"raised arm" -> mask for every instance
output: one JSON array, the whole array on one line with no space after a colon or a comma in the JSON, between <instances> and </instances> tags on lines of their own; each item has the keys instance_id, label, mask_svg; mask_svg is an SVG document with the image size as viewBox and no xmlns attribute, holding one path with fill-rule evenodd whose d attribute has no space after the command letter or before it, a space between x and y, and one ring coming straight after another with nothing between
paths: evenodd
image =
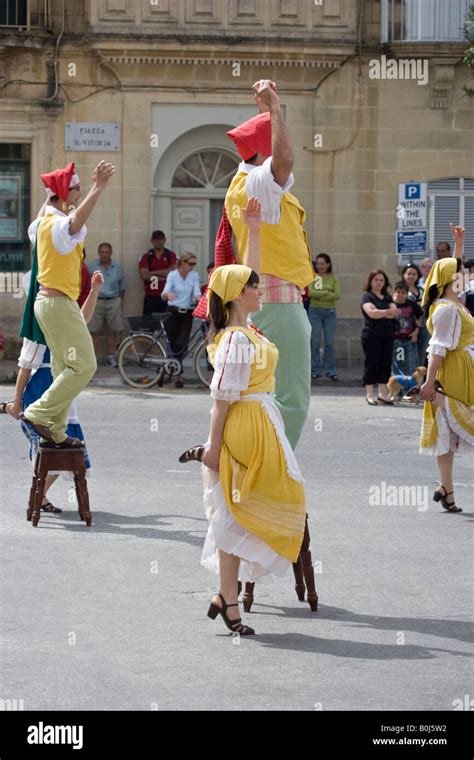
<instances>
[{"instance_id":1,"label":"raised arm","mask_svg":"<svg viewBox=\"0 0 474 760\"><path fill-rule=\"evenodd\" d=\"M260 80L253 85L256 100L260 113L269 112L271 117L272 137L272 173L275 180L280 186L285 185L294 167L294 152L289 133L284 118L275 84L269 80Z\"/></svg>"},{"instance_id":2,"label":"raised arm","mask_svg":"<svg viewBox=\"0 0 474 760\"><path fill-rule=\"evenodd\" d=\"M454 247L452 257L462 259L464 252L464 244L465 232L464 228L459 225L454 226L451 222L450 224L450 229L453 237L454 243Z\"/></svg>"},{"instance_id":3,"label":"raised arm","mask_svg":"<svg viewBox=\"0 0 474 760\"><path fill-rule=\"evenodd\" d=\"M107 186L108 182L115 172L115 168L112 164L101 161L94 170L92 178L93 185L86 197L78 207L73 212L70 217L69 232L71 236L77 234L85 224L93 210L100 196Z\"/></svg>"},{"instance_id":4,"label":"raised arm","mask_svg":"<svg viewBox=\"0 0 474 760\"><path fill-rule=\"evenodd\" d=\"M248 200L247 208L243 210L244 220L249 230L248 243L246 251L243 258L243 264L249 267L260 275L260 238L261 216L261 206L260 202L257 198L253 197Z\"/></svg>"},{"instance_id":5,"label":"raised arm","mask_svg":"<svg viewBox=\"0 0 474 760\"><path fill-rule=\"evenodd\" d=\"M91 289L81 309L83 315L86 322L90 321L94 313L99 292L104 280L102 273L98 271L92 273L91 285Z\"/></svg>"}]
</instances>

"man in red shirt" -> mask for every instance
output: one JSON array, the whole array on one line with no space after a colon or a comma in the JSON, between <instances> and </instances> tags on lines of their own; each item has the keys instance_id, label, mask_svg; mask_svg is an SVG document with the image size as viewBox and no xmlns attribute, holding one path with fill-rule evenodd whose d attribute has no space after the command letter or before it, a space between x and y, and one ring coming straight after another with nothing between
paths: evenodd
<instances>
[{"instance_id":1,"label":"man in red shirt","mask_svg":"<svg viewBox=\"0 0 474 760\"><path fill-rule=\"evenodd\" d=\"M157 230L152 233L151 242L153 247L141 257L139 264L139 274L144 283L145 297L144 296L143 315L147 315L157 312L164 313L167 309L167 304L163 301L161 297L168 273L172 270L176 268L177 257L175 253L165 247L166 239L165 235L161 230Z\"/></svg>"}]
</instances>

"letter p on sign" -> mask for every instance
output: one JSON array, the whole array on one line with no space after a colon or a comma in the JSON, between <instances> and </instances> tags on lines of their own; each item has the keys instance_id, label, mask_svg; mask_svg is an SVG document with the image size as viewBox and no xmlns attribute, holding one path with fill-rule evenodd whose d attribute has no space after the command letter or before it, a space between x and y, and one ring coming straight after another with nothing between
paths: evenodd
<instances>
[{"instance_id":1,"label":"letter p on sign","mask_svg":"<svg viewBox=\"0 0 474 760\"><path fill-rule=\"evenodd\" d=\"M405 187L405 200L417 200L421 199L421 184L407 184Z\"/></svg>"}]
</instances>

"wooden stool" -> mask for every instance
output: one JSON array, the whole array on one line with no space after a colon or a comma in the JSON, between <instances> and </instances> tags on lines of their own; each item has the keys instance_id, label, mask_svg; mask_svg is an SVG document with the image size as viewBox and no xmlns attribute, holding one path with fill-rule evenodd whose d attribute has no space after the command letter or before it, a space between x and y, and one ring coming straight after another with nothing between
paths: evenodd
<instances>
[{"instance_id":1,"label":"wooden stool","mask_svg":"<svg viewBox=\"0 0 474 760\"><path fill-rule=\"evenodd\" d=\"M310 548L310 537L308 523L308 516L306 516L304 535L299 557L296 563L293 563L293 567L296 584L295 588L299 601L305 601L305 595L307 591L306 599L312 612L317 612L318 608L318 596L316 590L314 572ZM249 613L251 609L254 599L255 582L246 582L243 600L243 607L245 612ZM238 586L238 594L240 595L242 587L240 580Z\"/></svg>"},{"instance_id":2,"label":"wooden stool","mask_svg":"<svg viewBox=\"0 0 474 760\"><path fill-rule=\"evenodd\" d=\"M91 527L92 517L90 510L87 483L85 475L86 471L84 455L84 449L61 449L44 446L40 446L36 457L34 474L30 492L29 505L27 512L27 518L35 528L38 524L40 519L46 477L50 471L70 471L74 473L74 481L80 519L84 521L87 527Z\"/></svg>"}]
</instances>

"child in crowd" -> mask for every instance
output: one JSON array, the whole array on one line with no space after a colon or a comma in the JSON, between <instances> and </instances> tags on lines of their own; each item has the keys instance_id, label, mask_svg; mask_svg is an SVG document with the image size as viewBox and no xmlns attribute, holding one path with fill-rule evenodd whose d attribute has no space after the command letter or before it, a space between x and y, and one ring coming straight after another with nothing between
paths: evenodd
<instances>
[{"instance_id":1,"label":"child in crowd","mask_svg":"<svg viewBox=\"0 0 474 760\"><path fill-rule=\"evenodd\" d=\"M405 281L400 281L395 285L393 297L400 314L396 324L392 364L394 374L412 375L419 363L417 343L419 328L423 313L418 303L408 298L408 287Z\"/></svg>"}]
</instances>

